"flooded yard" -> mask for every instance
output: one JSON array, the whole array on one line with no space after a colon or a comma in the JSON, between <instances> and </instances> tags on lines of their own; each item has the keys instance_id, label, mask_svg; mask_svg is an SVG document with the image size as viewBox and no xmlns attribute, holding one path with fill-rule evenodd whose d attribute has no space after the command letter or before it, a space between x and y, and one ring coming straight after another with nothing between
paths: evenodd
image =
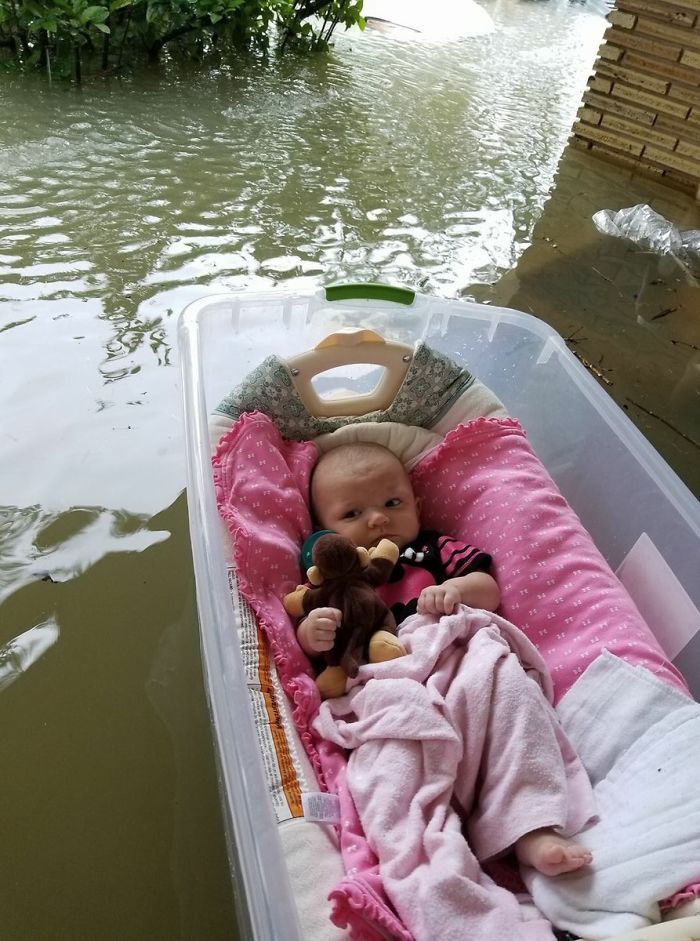
<instances>
[{"instance_id":1,"label":"flooded yard","mask_svg":"<svg viewBox=\"0 0 700 941\"><path fill-rule=\"evenodd\" d=\"M0 432L2 460L0 588L0 708L3 720L3 941L49 938L76 941L217 941L236 937L207 708L202 682L184 487L185 478L176 346L176 319L185 304L208 293L298 282L371 279L527 310L551 323L690 487L699 493L700 297L694 275L671 260L598 233L590 219L595 211L647 202L680 226L700 228L700 212L691 199L564 147L604 28L604 9L580 3L484 2L495 30L452 43L375 30L341 36L329 54L306 59L257 57L193 70L173 67L87 83L83 88L3 74L0 89Z\"/></svg>"}]
</instances>

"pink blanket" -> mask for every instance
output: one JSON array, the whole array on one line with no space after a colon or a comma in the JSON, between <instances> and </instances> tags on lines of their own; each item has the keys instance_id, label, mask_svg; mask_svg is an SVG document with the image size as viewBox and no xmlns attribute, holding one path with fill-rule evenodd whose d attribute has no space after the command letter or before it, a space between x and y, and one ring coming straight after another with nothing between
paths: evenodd
<instances>
[{"instance_id":1,"label":"pink blanket","mask_svg":"<svg viewBox=\"0 0 700 941\"><path fill-rule=\"evenodd\" d=\"M325 738L353 751L348 760L347 781L369 842L376 851L386 892L416 941L490 940L500 938L552 941L549 923L540 919L524 922L515 896L494 884L478 864L506 851L521 835L539 827L555 826L565 835L574 835L591 822L595 812L592 793L587 776L558 723L551 701L552 687L543 660L521 631L496 615L463 607L454 615L442 617L416 616L407 620L400 633L409 655L387 663L363 666L348 695L323 703L315 727ZM462 834L460 816L466 821L467 842Z\"/></svg>"}]
</instances>

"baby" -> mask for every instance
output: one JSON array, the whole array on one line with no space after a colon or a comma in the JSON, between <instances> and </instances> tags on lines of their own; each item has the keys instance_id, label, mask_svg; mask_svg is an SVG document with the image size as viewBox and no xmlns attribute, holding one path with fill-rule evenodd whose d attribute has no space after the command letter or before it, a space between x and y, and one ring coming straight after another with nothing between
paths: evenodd
<instances>
[{"instance_id":1,"label":"baby","mask_svg":"<svg viewBox=\"0 0 700 941\"><path fill-rule=\"evenodd\" d=\"M319 458L311 480L312 513L319 526L346 536L358 546L370 548L384 538L393 541L402 553L389 583L377 590L391 608L398 623L412 613L436 615L451 614L461 604L494 612L500 603L500 590L489 570L492 557L467 543L420 528L420 504L403 465L392 452L378 444L356 443L336 447ZM541 828L525 834L515 843L514 851L521 862L551 876L575 870L591 862L592 856L585 848L562 837L549 828ZM297 636L301 647L309 656L314 657L332 648L341 615L339 610L327 607L315 609L298 625Z\"/></svg>"}]
</instances>

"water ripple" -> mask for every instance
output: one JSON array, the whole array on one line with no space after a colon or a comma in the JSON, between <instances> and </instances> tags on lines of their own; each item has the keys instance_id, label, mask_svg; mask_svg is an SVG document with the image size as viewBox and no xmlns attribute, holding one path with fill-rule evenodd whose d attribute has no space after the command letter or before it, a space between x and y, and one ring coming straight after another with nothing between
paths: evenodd
<instances>
[{"instance_id":1,"label":"water ripple","mask_svg":"<svg viewBox=\"0 0 700 941\"><path fill-rule=\"evenodd\" d=\"M246 60L205 73L172 68L166 81L146 75L143 80L92 84L82 94L32 78L12 86L0 133L0 298L9 307L0 321L4 345L25 364L18 341L31 344L30 371L39 390L60 349L67 396L102 422L107 440L119 409L118 427L133 433L134 451L127 458L137 466L147 431L170 453L178 451L161 416L171 414L172 402L155 397L131 419L126 405L146 389L173 389L156 370L173 363L174 316L189 300L208 292L299 279L364 277L412 284L453 297L501 277L525 247L548 192L605 21L559 0L536 6L505 1L489 6L497 26L492 34L455 43L413 43L403 37L376 34L342 36L327 57ZM4 379L6 416L20 393L27 395L27 376ZM46 484L21 474L18 499L26 504ZM79 462L84 451L72 432L69 407L61 440ZM119 406L102 407L120 387Z\"/></svg>"},{"instance_id":2,"label":"water ripple","mask_svg":"<svg viewBox=\"0 0 700 941\"><path fill-rule=\"evenodd\" d=\"M0 535L2 539L2 553L0 557L0 602L23 585L39 579L63 582L79 576L109 552L143 551L149 546L167 539L171 533L149 529L149 517L90 507L74 507L62 513L53 513L37 506L20 509L0 506Z\"/></svg>"}]
</instances>

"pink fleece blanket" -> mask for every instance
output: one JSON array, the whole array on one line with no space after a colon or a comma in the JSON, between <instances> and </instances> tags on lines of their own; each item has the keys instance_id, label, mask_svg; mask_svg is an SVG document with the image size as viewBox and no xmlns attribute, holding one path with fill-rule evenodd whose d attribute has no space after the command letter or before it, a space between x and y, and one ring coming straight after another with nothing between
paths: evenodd
<instances>
[{"instance_id":1,"label":"pink fleece blanket","mask_svg":"<svg viewBox=\"0 0 700 941\"><path fill-rule=\"evenodd\" d=\"M512 419L479 419L456 429L415 468L412 477L416 491L423 497L424 524L479 545L494 555L505 615L517 623L540 650L553 676L555 703L604 648L686 690L681 677L664 656L651 631L530 448L519 424ZM340 927L350 926L354 938L365 941L389 937L410 941L410 934L387 903L375 856L367 843L346 785L344 752L338 745L321 740L312 726L320 702L308 661L297 644L293 626L282 608L281 596L300 581L299 547L311 530L308 502L309 479L317 456L313 442L285 442L270 419L258 412L243 415L221 441L213 460L218 507L234 538L236 567L240 586L268 639L284 686L293 704L295 723L322 785L339 795L343 815L339 833L347 875L333 894L334 920Z\"/></svg>"},{"instance_id":2,"label":"pink fleece blanket","mask_svg":"<svg viewBox=\"0 0 700 941\"><path fill-rule=\"evenodd\" d=\"M408 619L399 633L409 654L388 663L363 666L347 696L323 703L314 727L325 738L351 750L346 779L368 840L378 855L383 883L389 898L416 941L492 941L497 938L553 941L549 923L540 919L524 921L516 897L491 881L478 863L503 853L522 835L540 827L555 826L565 835L577 833L592 821L595 812L592 791L584 770L560 727L551 703L552 686L541 656L523 634L499 616L462 607L456 614L444 617L416 616ZM467 840L462 834L461 819L465 821Z\"/></svg>"}]
</instances>

